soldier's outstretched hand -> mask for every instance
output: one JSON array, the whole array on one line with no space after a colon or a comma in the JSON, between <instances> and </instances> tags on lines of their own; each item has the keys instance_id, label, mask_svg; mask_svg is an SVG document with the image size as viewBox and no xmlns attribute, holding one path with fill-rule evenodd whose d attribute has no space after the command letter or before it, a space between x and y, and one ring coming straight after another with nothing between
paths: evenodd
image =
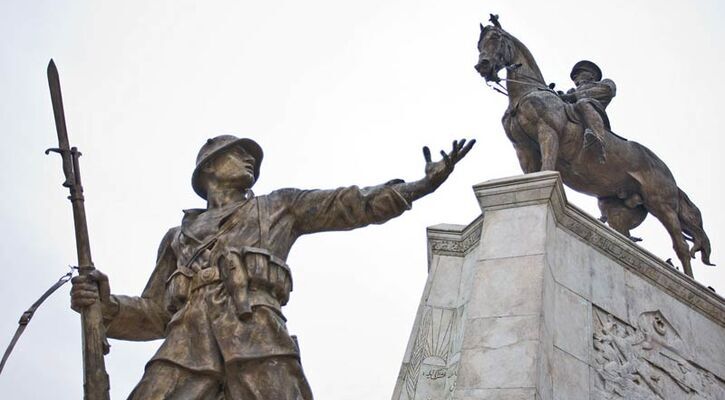
<instances>
[{"instance_id":1,"label":"soldier's outstretched hand","mask_svg":"<svg viewBox=\"0 0 725 400\"><path fill-rule=\"evenodd\" d=\"M436 188L445 181L453 170L455 166L471 149L475 143L475 138L467 143L467 139L462 139L453 141L452 150L448 153L442 150L440 152L442 159L436 162L432 162L430 150L427 146L423 147L423 152L426 163L425 170L427 180Z\"/></svg>"},{"instance_id":2,"label":"soldier's outstretched hand","mask_svg":"<svg viewBox=\"0 0 725 400\"><path fill-rule=\"evenodd\" d=\"M106 305L110 303L110 287L108 277L98 270L93 270L88 276L78 275L71 280L72 286L70 294L71 296L71 307L74 311L79 312L84 308L91 305L100 299L102 304Z\"/></svg>"}]
</instances>

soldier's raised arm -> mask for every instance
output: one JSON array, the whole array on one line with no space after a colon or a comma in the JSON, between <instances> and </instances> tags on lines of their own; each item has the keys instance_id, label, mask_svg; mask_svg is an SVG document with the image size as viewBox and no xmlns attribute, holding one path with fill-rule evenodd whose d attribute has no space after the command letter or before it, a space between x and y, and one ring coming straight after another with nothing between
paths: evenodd
<instances>
[{"instance_id":1,"label":"soldier's raised arm","mask_svg":"<svg viewBox=\"0 0 725 400\"><path fill-rule=\"evenodd\" d=\"M354 186L345 187L332 190L311 190L295 191L291 193L293 197L290 202L289 210L295 215L295 230L300 234L337 230L348 230L372 224L380 224L398 216L411 207L412 202L436 190L449 176L458 162L468 153L475 143L475 139L468 142L464 139L459 141L454 141L450 152L440 151L442 159L433 162L428 147L423 148L425 163L425 175L419 181L405 182L401 180L393 180L381 185L361 188Z\"/></svg>"},{"instance_id":2,"label":"soldier's raised arm","mask_svg":"<svg viewBox=\"0 0 725 400\"><path fill-rule=\"evenodd\" d=\"M475 139L467 143L466 138L459 141L453 141L452 150L448 153L442 150L440 152L442 157L440 161L433 162L431 158L431 153L427 146L423 148L423 153L425 161L425 176L421 179L417 181L408 183L402 182L394 184L392 187L399 191L410 203L436 190L448 177L453 171L455 166L471 149L475 143Z\"/></svg>"}]
</instances>

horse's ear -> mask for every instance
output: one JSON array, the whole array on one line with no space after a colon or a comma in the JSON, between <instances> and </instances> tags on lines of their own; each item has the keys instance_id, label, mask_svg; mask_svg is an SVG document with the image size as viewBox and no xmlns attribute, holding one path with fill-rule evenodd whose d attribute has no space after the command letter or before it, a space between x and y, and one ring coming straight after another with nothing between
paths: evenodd
<instances>
[{"instance_id":1,"label":"horse's ear","mask_svg":"<svg viewBox=\"0 0 725 400\"><path fill-rule=\"evenodd\" d=\"M499 16L498 15L490 14L490 16L489 20L492 24L498 28L502 28L501 25L498 20L499 18Z\"/></svg>"},{"instance_id":2,"label":"horse's ear","mask_svg":"<svg viewBox=\"0 0 725 400\"><path fill-rule=\"evenodd\" d=\"M484 30L484 25L483 27L482 23L478 24L480 25L480 29L482 33Z\"/></svg>"}]
</instances>

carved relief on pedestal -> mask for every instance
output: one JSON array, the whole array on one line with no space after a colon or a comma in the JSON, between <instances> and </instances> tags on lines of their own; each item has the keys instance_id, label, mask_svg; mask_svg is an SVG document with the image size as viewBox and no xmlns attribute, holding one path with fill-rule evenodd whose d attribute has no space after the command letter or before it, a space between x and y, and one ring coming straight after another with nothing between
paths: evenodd
<instances>
[{"instance_id":1,"label":"carved relief on pedestal","mask_svg":"<svg viewBox=\"0 0 725 400\"><path fill-rule=\"evenodd\" d=\"M696 364L693 360L687 347L676 330L659 310L641 313L635 325L631 326L602 310L594 307L593 312L594 327L592 364L596 371L591 399L602 400L625 399L629 400L662 399L714 400L725 399L725 381Z\"/></svg>"},{"instance_id":2,"label":"carved relief on pedestal","mask_svg":"<svg viewBox=\"0 0 725 400\"><path fill-rule=\"evenodd\" d=\"M452 398L457 376L462 338L462 320L461 315L464 308L448 308L426 307L423 314L415 340L410 360L404 367L404 389L400 400L444 400Z\"/></svg>"}]
</instances>

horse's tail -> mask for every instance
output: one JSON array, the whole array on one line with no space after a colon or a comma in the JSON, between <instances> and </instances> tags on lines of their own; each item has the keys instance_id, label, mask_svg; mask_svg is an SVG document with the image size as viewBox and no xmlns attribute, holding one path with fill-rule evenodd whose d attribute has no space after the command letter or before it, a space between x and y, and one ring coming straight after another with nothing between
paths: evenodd
<instances>
[{"instance_id":1,"label":"horse's tail","mask_svg":"<svg viewBox=\"0 0 725 400\"><path fill-rule=\"evenodd\" d=\"M702 216L700 211L683 191L678 188L679 200L679 209L678 216L686 239L693 242L693 246L690 251L690 255L694 258L697 252L701 252L701 259L704 264L708 265L712 265L709 259L711 251L711 247L709 239L703 228Z\"/></svg>"}]
</instances>

